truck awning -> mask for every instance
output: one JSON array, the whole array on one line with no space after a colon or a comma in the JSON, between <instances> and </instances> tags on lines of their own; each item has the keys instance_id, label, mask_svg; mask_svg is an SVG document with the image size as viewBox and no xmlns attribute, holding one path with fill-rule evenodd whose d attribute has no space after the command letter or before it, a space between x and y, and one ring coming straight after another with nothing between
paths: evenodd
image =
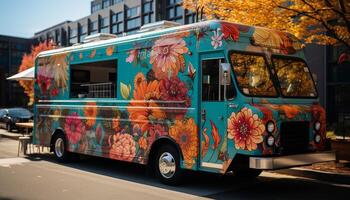
<instances>
[{"instance_id":1,"label":"truck awning","mask_svg":"<svg viewBox=\"0 0 350 200\"><path fill-rule=\"evenodd\" d=\"M34 67L32 67L28 69L14 75L7 78L7 80L34 80Z\"/></svg>"}]
</instances>

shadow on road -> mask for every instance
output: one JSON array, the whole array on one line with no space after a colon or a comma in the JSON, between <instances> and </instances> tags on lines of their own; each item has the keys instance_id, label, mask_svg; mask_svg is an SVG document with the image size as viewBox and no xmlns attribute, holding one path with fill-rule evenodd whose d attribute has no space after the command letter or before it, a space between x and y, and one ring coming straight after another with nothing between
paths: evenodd
<instances>
[{"instance_id":1,"label":"shadow on road","mask_svg":"<svg viewBox=\"0 0 350 200\"><path fill-rule=\"evenodd\" d=\"M34 154L27 158L33 161L39 161L43 160L64 166L113 178L156 187L184 193L218 199L233 197L238 198L254 198L265 199L270 198L277 199L281 198L285 199L308 198L314 198L323 199L328 197L333 198L337 196L342 197L345 195L350 195L350 191L349 186L343 186L331 183L327 183L299 178L280 175L276 174L269 176L263 175L255 179L240 179L228 176L223 176L216 174L200 172L187 172L185 178L183 185L175 187L160 184L157 179L149 175L145 166L137 164L117 161L103 158L86 156L77 161L63 164L57 163L52 154Z\"/></svg>"}]
</instances>

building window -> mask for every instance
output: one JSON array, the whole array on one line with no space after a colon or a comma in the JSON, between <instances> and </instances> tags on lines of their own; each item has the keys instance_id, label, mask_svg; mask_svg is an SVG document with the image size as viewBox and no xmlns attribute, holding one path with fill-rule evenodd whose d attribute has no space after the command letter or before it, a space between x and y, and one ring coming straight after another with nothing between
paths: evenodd
<instances>
[{"instance_id":1,"label":"building window","mask_svg":"<svg viewBox=\"0 0 350 200\"><path fill-rule=\"evenodd\" d=\"M87 25L79 25L79 31L78 29L79 35L79 42L83 42L87 34Z\"/></svg>"},{"instance_id":2,"label":"building window","mask_svg":"<svg viewBox=\"0 0 350 200\"><path fill-rule=\"evenodd\" d=\"M72 37L74 38L70 38L69 41L70 45L72 45L78 43L77 37Z\"/></svg>"},{"instance_id":3,"label":"building window","mask_svg":"<svg viewBox=\"0 0 350 200\"><path fill-rule=\"evenodd\" d=\"M148 1L143 4L143 24L147 24L153 22L154 20L153 5L153 1Z\"/></svg>"},{"instance_id":4,"label":"building window","mask_svg":"<svg viewBox=\"0 0 350 200\"><path fill-rule=\"evenodd\" d=\"M97 21L91 21L89 24L89 30L90 34L94 34L97 33Z\"/></svg>"},{"instance_id":5,"label":"building window","mask_svg":"<svg viewBox=\"0 0 350 200\"><path fill-rule=\"evenodd\" d=\"M110 1L108 0L103 0L103 4L101 5L103 5L103 9L109 7L110 5Z\"/></svg>"},{"instance_id":6,"label":"building window","mask_svg":"<svg viewBox=\"0 0 350 200\"><path fill-rule=\"evenodd\" d=\"M186 13L185 20L185 24L190 24L195 22L196 14L193 12L189 10L186 10L185 13Z\"/></svg>"},{"instance_id":7,"label":"building window","mask_svg":"<svg viewBox=\"0 0 350 200\"><path fill-rule=\"evenodd\" d=\"M116 98L117 68L117 60L112 60L110 61L104 61L88 63L71 65L70 76L70 81L71 85L70 90L70 98Z\"/></svg>"},{"instance_id":8,"label":"building window","mask_svg":"<svg viewBox=\"0 0 350 200\"><path fill-rule=\"evenodd\" d=\"M83 42L85 38L87 35L85 33L84 35L80 35L79 38L79 42Z\"/></svg>"},{"instance_id":9,"label":"building window","mask_svg":"<svg viewBox=\"0 0 350 200\"><path fill-rule=\"evenodd\" d=\"M167 1L166 10L166 14L167 20L171 20L173 21L182 23L182 19L184 11L182 7L182 1L178 0L169 0Z\"/></svg>"},{"instance_id":10,"label":"building window","mask_svg":"<svg viewBox=\"0 0 350 200\"><path fill-rule=\"evenodd\" d=\"M117 12L119 13L115 13L112 17L112 23L114 23L118 22L123 21L123 12Z\"/></svg>"},{"instance_id":11,"label":"building window","mask_svg":"<svg viewBox=\"0 0 350 200\"><path fill-rule=\"evenodd\" d=\"M173 8L169 8L167 12L168 18L169 19L171 19L175 17L175 9Z\"/></svg>"},{"instance_id":12,"label":"building window","mask_svg":"<svg viewBox=\"0 0 350 200\"><path fill-rule=\"evenodd\" d=\"M151 2L147 2L143 4L143 11L144 13L151 12L152 11L152 7L153 1L149 1Z\"/></svg>"},{"instance_id":13,"label":"building window","mask_svg":"<svg viewBox=\"0 0 350 200\"><path fill-rule=\"evenodd\" d=\"M70 37L74 37L77 36L77 29L71 28L70 29Z\"/></svg>"},{"instance_id":14,"label":"building window","mask_svg":"<svg viewBox=\"0 0 350 200\"><path fill-rule=\"evenodd\" d=\"M123 23L117 23L119 24L114 24L112 27L112 33L114 34L118 34L123 32L124 30Z\"/></svg>"},{"instance_id":15,"label":"building window","mask_svg":"<svg viewBox=\"0 0 350 200\"><path fill-rule=\"evenodd\" d=\"M85 25L80 25L79 28L79 34L86 34L87 32L87 26Z\"/></svg>"},{"instance_id":16,"label":"building window","mask_svg":"<svg viewBox=\"0 0 350 200\"><path fill-rule=\"evenodd\" d=\"M101 5L97 3L92 3L92 5L91 12L94 13L100 10L101 9Z\"/></svg>"},{"instance_id":17,"label":"building window","mask_svg":"<svg viewBox=\"0 0 350 200\"><path fill-rule=\"evenodd\" d=\"M176 14L175 12L176 17L184 15L183 14L183 8L180 6L176 6Z\"/></svg>"},{"instance_id":18,"label":"building window","mask_svg":"<svg viewBox=\"0 0 350 200\"><path fill-rule=\"evenodd\" d=\"M61 37L60 32L59 30L55 30L55 40L58 45L61 41Z\"/></svg>"},{"instance_id":19,"label":"building window","mask_svg":"<svg viewBox=\"0 0 350 200\"><path fill-rule=\"evenodd\" d=\"M105 18L100 18L100 26L102 27L109 26L109 18L107 17L103 17Z\"/></svg>"},{"instance_id":20,"label":"building window","mask_svg":"<svg viewBox=\"0 0 350 200\"><path fill-rule=\"evenodd\" d=\"M140 15L140 6L136 6L136 7L129 8L127 11L127 18L130 18L135 17Z\"/></svg>"},{"instance_id":21,"label":"building window","mask_svg":"<svg viewBox=\"0 0 350 200\"><path fill-rule=\"evenodd\" d=\"M152 12L151 14L147 14L143 16L143 23L146 24L154 22L154 15Z\"/></svg>"},{"instance_id":22,"label":"building window","mask_svg":"<svg viewBox=\"0 0 350 200\"><path fill-rule=\"evenodd\" d=\"M101 27L100 33L109 33L109 27L103 27L102 29Z\"/></svg>"},{"instance_id":23,"label":"building window","mask_svg":"<svg viewBox=\"0 0 350 200\"><path fill-rule=\"evenodd\" d=\"M123 0L113 0L113 5L116 4L123 2Z\"/></svg>"},{"instance_id":24,"label":"building window","mask_svg":"<svg viewBox=\"0 0 350 200\"><path fill-rule=\"evenodd\" d=\"M128 30L140 27L141 24L139 16L138 18L135 18L127 21L127 28Z\"/></svg>"},{"instance_id":25,"label":"building window","mask_svg":"<svg viewBox=\"0 0 350 200\"><path fill-rule=\"evenodd\" d=\"M77 35L78 31L77 28L69 28L69 45L72 45L78 42L78 33Z\"/></svg>"}]
</instances>

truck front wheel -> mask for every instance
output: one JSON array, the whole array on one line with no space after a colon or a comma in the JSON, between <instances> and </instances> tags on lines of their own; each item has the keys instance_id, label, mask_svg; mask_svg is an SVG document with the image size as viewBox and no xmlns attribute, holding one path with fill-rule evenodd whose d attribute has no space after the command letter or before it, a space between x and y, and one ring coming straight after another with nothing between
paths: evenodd
<instances>
[{"instance_id":1,"label":"truck front wheel","mask_svg":"<svg viewBox=\"0 0 350 200\"><path fill-rule=\"evenodd\" d=\"M180 167L180 157L178 152L173 146L169 145L166 145L159 148L157 155L155 159L155 163L154 165L156 174L162 183L170 185L177 185L181 183L182 175L183 175L183 171Z\"/></svg>"}]
</instances>

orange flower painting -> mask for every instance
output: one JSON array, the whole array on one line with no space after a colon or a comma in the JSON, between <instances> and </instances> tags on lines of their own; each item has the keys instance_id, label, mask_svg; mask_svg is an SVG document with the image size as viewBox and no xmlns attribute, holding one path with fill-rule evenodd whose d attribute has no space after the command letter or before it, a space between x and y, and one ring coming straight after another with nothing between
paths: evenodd
<instances>
[{"instance_id":1,"label":"orange flower painting","mask_svg":"<svg viewBox=\"0 0 350 200\"><path fill-rule=\"evenodd\" d=\"M96 103L94 102L88 102L84 108L84 114L86 118L86 126L91 127L93 127L95 123L96 119L97 111Z\"/></svg>"},{"instance_id":2,"label":"orange flower painting","mask_svg":"<svg viewBox=\"0 0 350 200\"><path fill-rule=\"evenodd\" d=\"M147 150L148 144L147 143L147 139L144 137L140 137L138 141L139 147L140 149Z\"/></svg>"},{"instance_id":3,"label":"orange flower painting","mask_svg":"<svg viewBox=\"0 0 350 200\"><path fill-rule=\"evenodd\" d=\"M166 116L164 112L154 100L158 100L160 98L159 83L157 80L148 83L145 81L141 82L134 90L134 97L129 105L128 109L130 119L133 124L139 124L141 127L142 133L146 131L151 125L151 120L158 120L165 119Z\"/></svg>"},{"instance_id":4,"label":"orange flower painting","mask_svg":"<svg viewBox=\"0 0 350 200\"><path fill-rule=\"evenodd\" d=\"M228 120L228 138L234 140L236 149L241 149L251 151L257 149L257 144L263 142L263 134L265 130L265 127L260 118L259 119L257 114L253 114L251 109L244 108L237 114L233 112Z\"/></svg>"},{"instance_id":5,"label":"orange flower painting","mask_svg":"<svg viewBox=\"0 0 350 200\"><path fill-rule=\"evenodd\" d=\"M186 168L192 168L195 162L195 159L198 153L197 145L198 141L197 130L197 126L193 118L189 118L191 119L183 120L176 120L174 125L170 127L169 132L170 137L171 137L180 145L184 158L184 160Z\"/></svg>"},{"instance_id":6,"label":"orange flower painting","mask_svg":"<svg viewBox=\"0 0 350 200\"><path fill-rule=\"evenodd\" d=\"M132 161L136 154L136 149L135 142L132 136L126 133L118 133L111 136L110 135L109 142L110 147L109 156L110 158L125 161Z\"/></svg>"},{"instance_id":7,"label":"orange flower painting","mask_svg":"<svg viewBox=\"0 0 350 200\"><path fill-rule=\"evenodd\" d=\"M106 48L106 55L108 56L112 56L114 51L114 46L109 46L111 47Z\"/></svg>"},{"instance_id":8,"label":"orange flower painting","mask_svg":"<svg viewBox=\"0 0 350 200\"><path fill-rule=\"evenodd\" d=\"M157 40L152 48L150 56L150 62L153 66L153 71L155 72L155 76L159 79L162 79L166 77L177 76L180 69L184 71L185 65L183 54L185 54L188 52L188 48L186 46L186 42L180 37L165 37Z\"/></svg>"},{"instance_id":9,"label":"orange flower painting","mask_svg":"<svg viewBox=\"0 0 350 200\"><path fill-rule=\"evenodd\" d=\"M134 87L136 88L142 83L146 81L146 79L144 75L142 74L144 73L139 73L135 76L134 81Z\"/></svg>"}]
</instances>

